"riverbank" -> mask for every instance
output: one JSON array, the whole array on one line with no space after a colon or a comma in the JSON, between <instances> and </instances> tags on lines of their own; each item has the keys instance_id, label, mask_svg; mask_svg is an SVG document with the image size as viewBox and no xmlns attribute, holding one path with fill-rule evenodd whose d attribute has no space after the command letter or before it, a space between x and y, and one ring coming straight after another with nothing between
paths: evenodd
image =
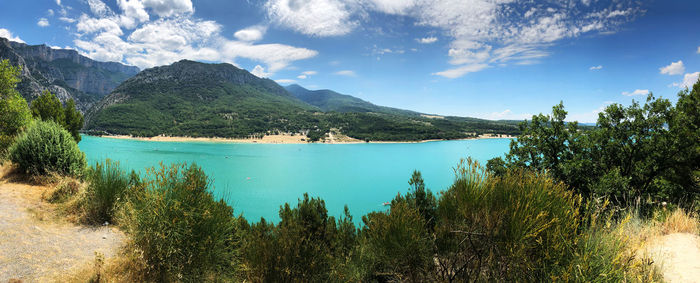
<instances>
[{"instance_id":1,"label":"riverbank","mask_svg":"<svg viewBox=\"0 0 700 283\"><path fill-rule=\"evenodd\" d=\"M280 134L278 135L267 135L261 138L240 139L215 137L209 138L197 137L175 136L136 137L128 135L104 135L99 137L118 139L122 139L161 142L202 142L225 143L243 143L250 144L254 143L265 144L304 144L309 143L307 136L299 135ZM315 142L325 144L347 144L370 143L420 143L440 141L446 141L437 139L414 141L373 141L367 142L352 138L347 136L335 134L331 134L325 141ZM502 138L515 138L515 136L507 135L499 135L487 134L474 137L466 138L457 140L495 139Z\"/></svg>"}]
</instances>

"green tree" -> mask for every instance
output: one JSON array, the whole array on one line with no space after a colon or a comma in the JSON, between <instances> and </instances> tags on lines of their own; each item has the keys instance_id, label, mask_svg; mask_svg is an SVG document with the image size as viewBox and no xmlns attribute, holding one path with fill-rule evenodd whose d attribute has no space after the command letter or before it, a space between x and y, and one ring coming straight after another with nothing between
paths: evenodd
<instances>
[{"instance_id":1,"label":"green tree","mask_svg":"<svg viewBox=\"0 0 700 283\"><path fill-rule=\"evenodd\" d=\"M17 135L31 123L31 113L26 101L16 90L16 86L19 81L20 72L19 68L10 65L9 60L0 60L0 113L2 113L0 116L0 159L2 159L7 149L13 142Z\"/></svg>"},{"instance_id":2,"label":"green tree","mask_svg":"<svg viewBox=\"0 0 700 283\"><path fill-rule=\"evenodd\" d=\"M81 138L79 131L81 130L84 124L84 119L83 114L79 112L76 108L75 101L71 98L66 104L64 108L64 126L71 134L76 141L76 142L80 142Z\"/></svg>"},{"instance_id":3,"label":"green tree","mask_svg":"<svg viewBox=\"0 0 700 283\"><path fill-rule=\"evenodd\" d=\"M41 96L40 96L31 102L31 107L32 115L36 118L40 119L44 121L53 121L61 125L65 124L64 123L64 114L63 107L59 99L52 93L48 91L44 91Z\"/></svg>"},{"instance_id":4,"label":"green tree","mask_svg":"<svg viewBox=\"0 0 700 283\"><path fill-rule=\"evenodd\" d=\"M82 129L84 122L84 117L76 108L75 101L71 99L67 101L65 106L63 106L58 98L53 94L46 90L41 96L31 102L31 108L33 116L44 121L54 121L62 126L71 133L76 142L79 142L81 139L79 131Z\"/></svg>"}]
</instances>

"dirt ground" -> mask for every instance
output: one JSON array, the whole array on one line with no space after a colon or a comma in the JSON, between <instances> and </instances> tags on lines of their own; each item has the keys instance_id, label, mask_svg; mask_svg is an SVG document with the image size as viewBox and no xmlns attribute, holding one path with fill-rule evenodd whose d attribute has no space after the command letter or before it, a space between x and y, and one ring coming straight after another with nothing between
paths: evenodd
<instances>
[{"instance_id":1,"label":"dirt ground","mask_svg":"<svg viewBox=\"0 0 700 283\"><path fill-rule=\"evenodd\" d=\"M84 268L94 263L97 251L108 258L114 255L125 240L125 236L115 228L107 226L95 227L80 226L51 216L54 206L41 199L46 187L24 182L10 174L7 166L2 166L0 170L0 283L7 282L11 279L19 279L23 282L46 282L79 268Z\"/></svg>"},{"instance_id":2,"label":"dirt ground","mask_svg":"<svg viewBox=\"0 0 700 283\"><path fill-rule=\"evenodd\" d=\"M663 236L656 240L649 246L647 250L654 260L655 263L659 265L663 273L665 282L700 282L700 236L687 233L675 233Z\"/></svg>"}]
</instances>

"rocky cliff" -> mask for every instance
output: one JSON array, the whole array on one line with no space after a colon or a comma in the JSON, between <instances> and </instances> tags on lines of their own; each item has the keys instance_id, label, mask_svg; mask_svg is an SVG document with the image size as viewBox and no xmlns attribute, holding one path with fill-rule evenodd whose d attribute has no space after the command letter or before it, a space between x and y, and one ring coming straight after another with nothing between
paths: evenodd
<instances>
[{"instance_id":1,"label":"rocky cliff","mask_svg":"<svg viewBox=\"0 0 700 283\"><path fill-rule=\"evenodd\" d=\"M4 38L0 38L0 59L9 59L12 64L22 66L22 80L17 89L29 102L39 96L44 90L48 90L55 94L64 102L71 98L75 99L78 109L84 112L119 85L123 81L140 72L137 67L129 66L114 62L98 62L81 55L76 50L60 49L54 49L45 45L29 45L22 43L12 42Z\"/></svg>"}]
</instances>

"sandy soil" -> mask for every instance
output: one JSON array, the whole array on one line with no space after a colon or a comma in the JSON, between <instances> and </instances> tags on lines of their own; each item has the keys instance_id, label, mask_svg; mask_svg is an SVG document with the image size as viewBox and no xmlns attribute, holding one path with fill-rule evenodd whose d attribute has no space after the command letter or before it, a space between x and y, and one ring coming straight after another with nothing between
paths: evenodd
<instances>
[{"instance_id":1,"label":"sandy soil","mask_svg":"<svg viewBox=\"0 0 700 283\"><path fill-rule=\"evenodd\" d=\"M659 238L652 243L646 250L651 256L656 264L661 268L665 281L670 282L700 282L700 236L687 233L673 233Z\"/></svg>"},{"instance_id":2,"label":"sandy soil","mask_svg":"<svg viewBox=\"0 0 700 283\"><path fill-rule=\"evenodd\" d=\"M142 137L135 137L124 135L106 135L101 137L120 139L127 139L147 141L170 142L209 142L232 143L248 143L271 144L303 144L308 143L306 136L296 135L269 135L265 136L261 139L246 139L214 138L173 137L168 136ZM343 135L333 134L331 133L324 143L331 144L342 144L365 143L363 141ZM476 138L468 138L464 140L479 139L508 138L515 138L514 136L504 135L494 135L488 134L486 135L481 135ZM370 143L417 143L437 141L442 141L440 140L425 140L421 141L408 141L404 142L390 141L373 141Z\"/></svg>"},{"instance_id":3,"label":"sandy soil","mask_svg":"<svg viewBox=\"0 0 700 283\"><path fill-rule=\"evenodd\" d=\"M125 240L124 234L112 227L92 227L78 226L55 218L43 219L42 215L51 215L52 205L42 201L41 196L46 187L34 185L17 181L18 178L6 173L8 166L0 167L0 282L6 282L10 279L19 279L25 282L46 282L70 271L82 268L93 263L95 258L95 252L101 253L107 258L113 256Z\"/></svg>"}]
</instances>

